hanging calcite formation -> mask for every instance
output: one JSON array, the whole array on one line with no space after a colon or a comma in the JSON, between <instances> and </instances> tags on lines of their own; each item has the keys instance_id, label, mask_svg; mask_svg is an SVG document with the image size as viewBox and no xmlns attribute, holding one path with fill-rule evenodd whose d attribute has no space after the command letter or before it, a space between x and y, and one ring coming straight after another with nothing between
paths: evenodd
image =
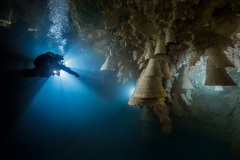
<instances>
[{"instance_id":1,"label":"hanging calcite formation","mask_svg":"<svg viewBox=\"0 0 240 160\"><path fill-rule=\"evenodd\" d=\"M175 99L178 98L183 105L187 105L188 106L192 105L192 103L191 101L193 100L191 94L191 90L194 89L193 85L190 80L189 75L189 68L190 68L185 62L184 65L181 67L180 68L179 72L176 76L175 78L176 78L172 83L171 89L172 93L173 94L175 95ZM170 96L169 96L170 98L172 97Z\"/></svg>"},{"instance_id":2,"label":"hanging calcite formation","mask_svg":"<svg viewBox=\"0 0 240 160\"><path fill-rule=\"evenodd\" d=\"M162 33L159 33L161 34L157 36L156 44L154 53L154 57L158 59L161 65L161 70L163 74L163 78L164 78L168 80L168 79L172 79L172 76L170 71L169 68L168 64L169 58L166 54L167 52L166 53L166 48L163 37L164 38Z\"/></svg>"},{"instance_id":3,"label":"hanging calcite formation","mask_svg":"<svg viewBox=\"0 0 240 160\"><path fill-rule=\"evenodd\" d=\"M236 84L233 80L228 74L225 68L230 67L235 67L231 62L223 51L222 47L217 43L217 44L213 44L209 47L205 49L205 55L208 56L207 62L206 75L206 79L204 85L215 86L236 86Z\"/></svg>"},{"instance_id":4,"label":"hanging calcite formation","mask_svg":"<svg viewBox=\"0 0 240 160\"><path fill-rule=\"evenodd\" d=\"M234 60L234 64L237 68L237 72L240 72L240 56L236 56L236 58Z\"/></svg>"},{"instance_id":5,"label":"hanging calcite formation","mask_svg":"<svg viewBox=\"0 0 240 160\"><path fill-rule=\"evenodd\" d=\"M143 74L140 78L137 84L138 84L136 88L134 93L134 97L141 98L159 98L166 97L166 93L162 85L162 76L161 69L159 63L157 59L150 59L150 61L149 61L146 69ZM159 97L160 96L162 97Z\"/></svg>"},{"instance_id":6,"label":"hanging calcite formation","mask_svg":"<svg viewBox=\"0 0 240 160\"><path fill-rule=\"evenodd\" d=\"M156 106L153 110L155 114L156 114L159 119L161 124L162 124L162 128L161 129L162 133L167 134L173 133L172 132L172 123L170 118L169 117L169 111L167 105L165 104L166 105Z\"/></svg>"},{"instance_id":7,"label":"hanging calcite formation","mask_svg":"<svg viewBox=\"0 0 240 160\"><path fill-rule=\"evenodd\" d=\"M206 79L204 85L213 86L236 86L236 84L233 80L228 74L225 68L216 68L216 67L212 61L210 60L212 59L208 59L207 62L206 75Z\"/></svg>"},{"instance_id":8,"label":"hanging calcite formation","mask_svg":"<svg viewBox=\"0 0 240 160\"><path fill-rule=\"evenodd\" d=\"M182 83L182 84L181 88L187 91L185 92L187 93L181 93L180 95L185 103L187 104L185 105L191 105L190 99L191 101L192 99L191 94L191 90L194 89L194 88L189 78L188 72L189 70L189 66L187 66L185 65L183 70Z\"/></svg>"},{"instance_id":9,"label":"hanging calcite formation","mask_svg":"<svg viewBox=\"0 0 240 160\"><path fill-rule=\"evenodd\" d=\"M104 63L100 69L100 71L109 70L115 70L116 60L114 56L113 57L111 50L110 53L107 57Z\"/></svg>"},{"instance_id":10,"label":"hanging calcite formation","mask_svg":"<svg viewBox=\"0 0 240 160\"><path fill-rule=\"evenodd\" d=\"M119 79L116 81L122 84L126 84L130 79L134 77L135 74L139 74L137 73L133 73L137 71L135 70L131 67L130 67L132 64L131 65L132 59L129 59L128 54L129 54L126 50L122 50L124 51L120 51L126 53L124 54L120 54L122 55L118 63L118 72L116 77ZM136 56L140 56L140 52L137 52L135 51Z\"/></svg>"},{"instance_id":11,"label":"hanging calcite formation","mask_svg":"<svg viewBox=\"0 0 240 160\"><path fill-rule=\"evenodd\" d=\"M135 12L131 12L131 14L129 18L128 23L132 28L134 34L136 34L139 30L140 26L142 22L141 18L140 17L140 13L137 11L133 11Z\"/></svg>"},{"instance_id":12,"label":"hanging calcite formation","mask_svg":"<svg viewBox=\"0 0 240 160\"><path fill-rule=\"evenodd\" d=\"M198 51L200 50L196 51L198 50L192 50L194 51L190 51L190 53L188 61L188 65L191 66L195 66L198 61L200 61L202 55L203 56L204 55L204 51L202 50Z\"/></svg>"},{"instance_id":13,"label":"hanging calcite formation","mask_svg":"<svg viewBox=\"0 0 240 160\"><path fill-rule=\"evenodd\" d=\"M200 51L205 50L205 56L207 56L206 78L204 85L217 86L232 86L236 85L236 84L228 74L225 68L231 67L235 67L224 52L224 48L229 45L231 44L231 39L222 35L214 33L215 32L205 32L207 33L202 33L196 36L194 40L193 41L194 46L198 48L195 49Z\"/></svg>"},{"instance_id":14,"label":"hanging calcite formation","mask_svg":"<svg viewBox=\"0 0 240 160\"><path fill-rule=\"evenodd\" d=\"M138 51L136 48L135 51L134 49L132 53L133 55L133 61L135 61L139 59L142 54L142 52L139 48Z\"/></svg>"},{"instance_id":15,"label":"hanging calcite formation","mask_svg":"<svg viewBox=\"0 0 240 160\"><path fill-rule=\"evenodd\" d=\"M194 89L194 88L189 78L188 72L189 68L188 66L184 66L183 74L182 81L182 89Z\"/></svg>"},{"instance_id":16,"label":"hanging calcite formation","mask_svg":"<svg viewBox=\"0 0 240 160\"><path fill-rule=\"evenodd\" d=\"M146 67L147 62L145 60L145 54L144 54L140 55L140 56L137 62L138 68L140 73L142 73L143 69L147 68Z\"/></svg>"},{"instance_id":17,"label":"hanging calcite formation","mask_svg":"<svg viewBox=\"0 0 240 160\"><path fill-rule=\"evenodd\" d=\"M12 22L13 14L13 8L11 6L7 5L1 5L0 3L0 26L6 27L10 27Z\"/></svg>"},{"instance_id":18,"label":"hanging calcite formation","mask_svg":"<svg viewBox=\"0 0 240 160\"><path fill-rule=\"evenodd\" d=\"M176 34L174 28L171 26L170 26L166 28L165 39L165 44L168 45L176 43Z\"/></svg>"},{"instance_id":19,"label":"hanging calcite formation","mask_svg":"<svg viewBox=\"0 0 240 160\"><path fill-rule=\"evenodd\" d=\"M128 104L132 106L137 106L142 107L144 106L148 108L149 109L153 109L157 106L161 106L166 105L164 101L164 98L149 98L147 99L143 98L139 98L132 96L129 100Z\"/></svg>"},{"instance_id":20,"label":"hanging calcite formation","mask_svg":"<svg viewBox=\"0 0 240 160\"><path fill-rule=\"evenodd\" d=\"M157 105L161 105L165 102L163 102L163 98L166 97L166 93L161 83L162 83L162 75L159 63L156 59L150 59L150 60L147 67L142 73L138 80L137 85L132 96L129 101L129 105L134 105L145 106L151 108L155 107Z\"/></svg>"},{"instance_id":21,"label":"hanging calcite formation","mask_svg":"<svg viewBox=\"0 0 240 160\"><path fill-rule=\"evenodd\" d=\"M223 51L222 47L220 45L216 46L211 46L206 49L205 50L205 55L209 57L208 58L216 67L217 68L218 68L235 67L231 62Z\"/></svg>"},{"instance_id":22,"label":"hanging calcite formation","mask_svg":"<svg viewBox=\"0 0 240 160\"><path fill-rule=\"evenodd\" d=\"M125 66L121 66L117 74L118 81L116 81L122 84L124 84L128 82L129 78L129 69Z\"/></svg>"},{"instance_id":23,"label":"hanging calcite formation","mask_svg":"<svg viewBox=\"0 0 240 160\"><path fill-rule=\"evenodd\" d=\"M185 12L184 7L184 3L180 1L173 1L173 9L172 16L172 20L175 21L179 19L181 20L185 20L186 18L186 16L184 12Z\"/></svg>"},{"instance_id":24,"label":"hanging calcite formation","mask_svg":"<svg viewBox=\"0 0 240 160\"><path fill-rule=\"evenodd\" d=\"M154 53L154 55L166 55L166 50L165 43L163 37L164 39L163 35L157 37L156 45Z\"/></svg>"},{"instance_id":25,"label":"hanging calcite formation","mask_svg":"<svg viewBox=\"0 0 240 160\"><path fill-rule=\"evenodd\" d=\"M156 113L159 118L162 125L162 129L163 133L167 133L165 134L171 133L171 121L168 114L168 110L167 106L164 101L164 98L168 96L167 95L162 85L162 76L160 65L158 60L156 59L150 59L146 68L142 74L141 75L138 81L135 89L133 94L129 100L128 104L132 106L138 106L142 107L144 106L152 110ZM169 120L167 121L165 117L168 117Z\"/></svg>"},{"instance_id":26,"label":"hanging calcite formation","mask_svg":"<svg viewBox=\"0 0 240 160\"><path fill-rule=\"evenodd\" d=\"M163 74L163 77L168 80L172 80L173 79L172 74L170 71L167 58L166 56L164 59L160 60L161 66L161 70Z\"/></svg>"},{"instance_id":27,"label":"hanging calcite formation","mask_svg":"<svg viewBox=\"0 0 240 160\"><path fill-rule=\"evenodd\" d=\"M146 52L145 56L145 60L153 59L154 57L154 49L153 44L150 40L146 42L145 47Z\"/></svg>"}]
</instances>

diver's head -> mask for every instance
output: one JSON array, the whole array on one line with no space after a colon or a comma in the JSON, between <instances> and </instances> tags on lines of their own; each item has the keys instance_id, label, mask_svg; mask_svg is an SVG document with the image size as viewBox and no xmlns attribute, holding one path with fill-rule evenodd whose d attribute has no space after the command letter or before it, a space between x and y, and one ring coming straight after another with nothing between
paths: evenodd
<instances>
[{"instance_id":1,"label":"diver's head","mask_svg":"<svg viewBox=\"0 0 240 160\"><path fill-rule=\"evenodd\" d=\"M62 55L56 54L55 55L55 59L58 63L60 65L65 65L64 57Z\"/></svg>"},{"instance_id":2,"label":"diver's head","mask_svg":"<svg viewBox=\"0 0 240 160\"><path fill-rule=\"evenodd\" d=\"M49 51L45 53L49 55L51 56L55 56L55 54Z\"/></svg>"}]
</instances>

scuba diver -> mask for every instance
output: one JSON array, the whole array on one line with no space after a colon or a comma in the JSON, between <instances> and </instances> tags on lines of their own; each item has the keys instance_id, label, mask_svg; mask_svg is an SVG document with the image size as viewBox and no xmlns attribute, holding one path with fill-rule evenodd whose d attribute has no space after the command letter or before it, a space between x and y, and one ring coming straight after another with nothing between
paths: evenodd
<instances>
[{"instance_id":1,"label":"scuba diver","mask_svg":"<svg viewBox=\"0 0 240 160\"><path fill-rule=\"evenodd\" d=\"M26 77L32 77L36 76L43 77L48 77L56 75L58 76L60 75L60 71L62 70L79 78L79 74L73 71L68 67L65 65L63 56L61 55L50 52L45 52L47 53L42 54L37 57L36 58L33 63L35 67L36 68L30 69L24 69L23 72L23 76Z\"/></svg>"}]
</instances>

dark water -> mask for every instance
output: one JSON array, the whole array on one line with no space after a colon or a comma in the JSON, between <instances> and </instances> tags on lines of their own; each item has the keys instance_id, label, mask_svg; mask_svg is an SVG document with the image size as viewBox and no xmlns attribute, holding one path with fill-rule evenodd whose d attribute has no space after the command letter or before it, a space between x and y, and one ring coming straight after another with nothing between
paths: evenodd
<instances>
[{"instance_id":1,"label":"dark water","mask_svg":"<svg viewBox=\"0 0 240 160\"><path fill-rule=\"evenodd\" d=\"M87 67L79 68L75 68L80 74L80 78L78 79L70 75L64 74L60 77L41 78L37 77L29 78L23 78L21 75L21 70L26 61L34 57L36 45L28 45L33 42L28 39L32 35L17 34L25 31L18 28L7 30L1 28L1 48L2 59L1 70L1 119L2 125L1 148L1 160L107 160L131 160L135 159L142 160L151 160L155 159L168 160L182 159L191 160L216 160L238 160L239 158L232 154L228 145L220 143L199 135L192 135L185 133L174 133L170 135L162 135L160 129L160 124L156 121L147 122L140 119L141 109L137 107L131 107L127 105L128 99L130 97L129 90L130 84L123 86L116 82L115 73L103 73L96 70L87 70Z\"/></svg>"}]
</instances>

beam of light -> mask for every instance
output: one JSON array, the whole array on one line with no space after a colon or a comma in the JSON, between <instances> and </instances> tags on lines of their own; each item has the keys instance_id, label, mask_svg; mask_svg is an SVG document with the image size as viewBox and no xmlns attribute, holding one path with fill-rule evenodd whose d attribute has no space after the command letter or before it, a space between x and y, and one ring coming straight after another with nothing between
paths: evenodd
<instances>
[{"instance_id":1,"label":"beam of light","mask_svg":"<svg viewBox=\"0 0 240 160\"><path fill-rule=\"evenodd\" d=\"M132 96L134 92L135 88L135 86L130 86L129 89L129 95Z\"/></svg>"},{"instance_id":2,"label":"beam of light","mask_svg":"<svg viewBox=\"0 0 240 160\"><path fill-rule=\"evenodd\" d=\"M135 89L135 85L131 82L127 82L126 84L118 84L119 88L119 93L122 98L121 99L125 101L128 101L129 99L133 94Z\"/></svg>"},{"instance_id":3,"label":"beam of light","mask_svg":"<svg viewBox=\"0 0 240 160\"><path fill-rule=\"evenodd\" d=\"M65 61L65 65L71 68L75 68L83 70L90 71L93 66L95 65L92 61L92 57L90 57L90 53L88 52L81 52L79 53L78 51L74 50L73 51L67 52L66 51L64 57Z\"/></svg>"},{"instance_id":4,"label":"beam of light","mask_svg":"<svg viewBox=\"0 0 240 160\"><path fill-rule=\"evenodd\" d=\"M47 128L48 123L54 126L51 126L57 130L62 129L62 125L66 124L66 123L78 125L84 123L88 121L91 122L94 117L95 111L98 110L100 95L95 92L91 87L84 84L81 79L79 79L63 71L62 70L60 76L53 76L49 77L47 82L41 88L36 95L30 102L26 109L21 116L18 123L26 123L29 119L33 119L35 121L40 124L43 123Z\"/></svg>"},{"instance_id":5,"label":"beam of light","mask_svg":"<svg viewBox=\"0 0 240 160\"><path fill-rule=\"evenodd\" d=\"M75 76L68 73L62 70L59 76L55 75L48 78L43 78L47 79L46 83L39 89L35 90L36 94L33 98L29 99L28 105L26 105L25 109L20 116L17 126L29 124L25 127L31 126L33 127L37 125L47 130L50 128L54 128L54 132L61 131L66 128L66 124L78 126L89 122L90 123L94 122L98 116L96 112L100 110L102 105L105 101L101 98L105 96L101 94L101 88L99 79L100 73L89 70L89 66L92 65L90 57L88 53L79 53L78 50L72 50L69 52L65 52L64 57L66 66L80 74L80 78L76 78ZM35 89L30 86L29 90ZM34 77L37 79L42 79L38 77ZM28 123L30 119L32 123ZM39 129L35 127L35 131Z\"/></svg>"},{"instance_id":6,"label":"beam of light","mask_svg":"<svg viewBox=\"0 0 240 160\"><path fill-rule=\"evenodd\" d=\"M66 39L63 38L63 33L67 31L68 25L68 0L49 0L48 3L49 14L49 18L52 23L52 24L49 29L48 36L51 38L58 44L59 50L63 55L64 51L64 47L66 44Z\"/></svg>"},{"instance_id":7,"label":"beam of light","mask_svg":"<svg viewBox=\"0 0 240 160\"><path fill-rule=\"evenodd\" d=\"M83 80L84 78L84 81L85 85L89 85L89 83L93 83L95 84L100 83L101 79L101 77L99 81L99 77L101 73L99 70L95 71L92 69L95 64L92 61L89 52L80 52L73 47L71 47L70 51L65 52L64 57L64 61L66 66L70 68L74 71L78 73L80 75L80 79ZM64 71L61 71L60 76L62 77L64 77L69 74ZM88 80L85 82L86 78Z\"/></svg>"}]
</instances>

